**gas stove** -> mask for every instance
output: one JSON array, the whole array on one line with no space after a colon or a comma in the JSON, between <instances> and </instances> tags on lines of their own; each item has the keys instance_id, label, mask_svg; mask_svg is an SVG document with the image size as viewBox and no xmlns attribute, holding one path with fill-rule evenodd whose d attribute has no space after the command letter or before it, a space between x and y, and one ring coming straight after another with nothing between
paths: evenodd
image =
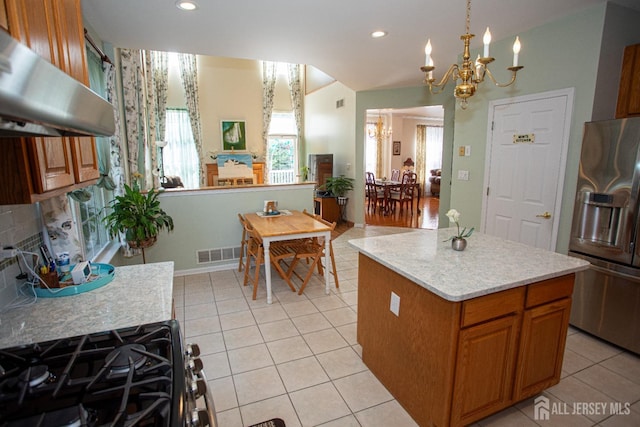
<instances>
[{"instance_id":1,"label":"gas stove","mask_svg":"<svg viewBox=\"0 0 640 427\"><path fill-rule=\"evenodd\" d=\"M21 346L0 350L0 427L117 426L172 427L195 426L215 426L215 415L204 375L197 345L189 345L183 350L178 322L168 321Z\"/></svg>"}]
</instances>

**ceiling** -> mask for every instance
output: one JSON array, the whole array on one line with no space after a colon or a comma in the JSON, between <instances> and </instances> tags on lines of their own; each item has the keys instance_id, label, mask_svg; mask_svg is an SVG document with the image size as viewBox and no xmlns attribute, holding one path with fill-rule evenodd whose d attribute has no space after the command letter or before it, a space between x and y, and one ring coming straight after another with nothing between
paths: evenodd
<instances>
[{"instance_id":1,"label":"ceiling","mask_svg":"<svg viewBox=\"0 0 640 427\"><path fill-rule=\"evenodd\" d=\"M104 41L120 47L175 51L225 57L279 61L312 65L355 91L420 85L424 77L419 68L424 62L424 44L431 38L436 78L455 60L463 48L459 36L464 33L466 4L465 0L404 0L397 2L386 0L269 0L195 0L200 7L192 12L182 11L175 6L175 0L81 0L85 21ZM475 0L471 6L471 32L477 35L472 41L472 48L480 48L485 27L490 26L494 40L510 38L529 29L577 12L607 0ZM640 2L636 0L613 0L618 4L640 10ZM369 33L379 29L389 32L385 38L372 39ZM521 64L527 65L526 39L522 39ZM495 67L510 66L510 58L497 58Z\"/></svg>"}]
</instances>

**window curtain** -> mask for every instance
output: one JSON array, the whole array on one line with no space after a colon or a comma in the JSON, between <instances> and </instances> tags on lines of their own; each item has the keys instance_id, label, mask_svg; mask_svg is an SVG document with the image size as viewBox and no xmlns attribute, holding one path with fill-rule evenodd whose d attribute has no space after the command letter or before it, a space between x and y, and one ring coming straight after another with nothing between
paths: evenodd
<instances>
[{"instance_id":1,"label":"window curtain","mask_svg":"<svg viewBox=\"0 0 640 427\"><path fill-rule=\"evenodd\" d=\"M199 108L199 99L197 77L197 59L195 55L191 54L181 54L178 55L180 71L189 118L193 136L193 140L198 157L198 171L200 187L205 185L206 172L204 169L205 161L202 146L202 135ZM197 188L197 186L191 188Z\"/></svg>"},{"instance_id":2,"label":"window curtain","mask_svg":"<svg viewBox=\"0 0 640 427\"><path fill-rule=\"evenodd\" d=\"M263 74L263 130L262 134L263 140L263 151L265 154L265 159L268 154L268 138L274 104L275 86L277 74L277 63L269 61L262 61ZM268 166L269 162L265 162L265 178L268 184L269 171Z\"/></svg>"},{"instance_id":3,"label":"window curtain","mask_svg":"<svg viewBox=\"0 0 640 427\"><path fill-rule=\"evenodd\" d=\"M427 189L426 184L427 180L425 179L427 175L426 167L427 149L426 137L427 131L426 133L427 125L418 124L416 131L416 150L415 171L417 176L417 180L424 195Z\"/></svg>"},{"instance_id":4,"label":"window curtain","mask_svg":"<svg viewBox=\"0 0 640 427\"><path fill-rule=\"evenodd\" d=\"M136 49L120 49L120 61L122 80L122 92L125 116L124 120L126 140L129 179L131 183L135 177L139 172L139 165L140 153L144 146L144 133L145 129L144 120L145 116L144 85L144 76L142 70L141 51Z\"/></svg>"},{"instance_id":5,"label":"window curtain","mask_svg":"<svg viewBox=\"0 0 640 427\"><path fill-rule=\"evenodd\" d=\"M299 158L303 154L301 148L304 147L303 138L303 97L300 79L300 64L288 64L288 80L292 106L296 124L297 138L296 154Z\"/></svg>"},{"instance_id":6,"label":"window curtain","mask_svg":"<svg viewBox=\"0 0 640 427\"><path fill-rule=\"evenodd\" d=\"M110 141L108 137L96 137L95 140L100 176L96 184L97 186L105 189L111 191L115 190L115 185L110 175ZM107 100L107 88L106 79L107 77L104 71L102 59L95 54L92 50L87 49L87 57L90 88Z\"/></svg>"},{"instance_id":7,"label":"window curtain","mask_svg":"<svg viewBox=\"0 0 640 427\"><path fill-rule=\"evenodd\" d=\"M151 65L151 72L153 81L154 93L154 104L153 115L155 119L156 130L155 141L165 140L166 118L166 109L168 86L168 56L167 52L155 51L150 51ZM156 161L153 166L155 170L159 172L158 148L154 146L151 151L156 155ZM159 185L159 173L154 176L154 180L158 180L157 184Z\"/></svg>"},{"instance_id":8,"label":"window curtain","mask_svg":"<svg viewBox=\"0 0 640 427\"><path fill-rule=\"evenodd\" d=\"M155 188L159 186L158 150L155 143L157 137L156 122L157 124L156 101L156 95L152 61L152 52L146 51L142 51L144 80L144 111L143 116L145 119L143 123L144 127L144 136L141 154L145 157L139 163L139 168L144 171L146 188L150 187Z\"/></svg>"},{"instance_id":9,"label":"window curtain","mask_svg":"<svg viewBox=\"0 0 640 427\"><path fill-rule=\"evenodd\" d=\"M418 182L421 183L421 188L425 195L431 190L427 186L428 182L428 178L432 169L441 169L442 165L443 126L417 125L416 146L416 171L418 175Z\"/></svg>"},{"instance_id":10,"label":"window curtain","mask_svg":"<svg viewBox=\"0 0 640 427\"><path fill-rule=\"evenodd\" d=\"M381 132L376 132L375 138L376 140L376 166L375 177L384 177L383 164L383 136ZM378 127L376 124L376 130Z\"/></svg>"},{"instance_id":11,"label":"window curtain","mask_svg":"<svg viewBox=\"0 0 640 427\"><path fill-rule=\"evenodd\" d=\"M116 195L122 195L124 192L124 186L125 172L122 163L122 154L123 150L122 143L120 136L121 124L121 119L118 108L118 99L116 87L116 74L114 64L104 62L103 65L104 76L105 74L107 100L112 104L114 112L115 130L114 134L108 138L108 147L110 154L109 158L110 168L110 174L114 184L114 191Z\"/></svg>"},{"instance_id":12,"label":"window curtain","mask_svg":"<svg viewBox=\"0 0 640 427\"><path fill-rule=\"evenodd\" d=\"M184 184L185 188L199 188L199 167L198 154L194 143L190 121L189 114L186 109L166 109L166 130L164 138L169 144L163 149L164 167L164 172L166 176L179 176Z\"/></svg>"}]
</instances>

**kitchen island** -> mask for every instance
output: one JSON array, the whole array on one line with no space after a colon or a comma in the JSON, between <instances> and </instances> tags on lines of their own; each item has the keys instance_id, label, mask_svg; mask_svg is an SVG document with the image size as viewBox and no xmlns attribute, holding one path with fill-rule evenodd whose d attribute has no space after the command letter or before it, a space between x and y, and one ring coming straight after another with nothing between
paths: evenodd
<instances>
[{"instance_id":1,"label":"kitchen island","mask_svg":"<svg viewBox=\"0 0 640 427\"><path fill-rule=\"evenodd\" d=\"M470 236L467 250L460 252L454 251L446 239L455 234L455 229L421 230L393 235L350 240L350 244L359 250L357 338L362 347L363 361L409 413L419 425L467 425L534 395L558 382L560 378L575 272L588 268L585 261L479 233Z\"/></svg>"},{"instance_id":2,"label":"kitchen island","mask_svg":"<svg viewBox=\"0 0 640 427\"><path fill-rule=\"evenodd\" d=\"M0 323L0 348L9 347L61 338L87 334L172 319L173 275L174 262L161 262L134 266L116 267L113 281L97 289L77 295L53 298L38 298L34 304L10 310L3 314Z\"/></svg>"}]
</instances>

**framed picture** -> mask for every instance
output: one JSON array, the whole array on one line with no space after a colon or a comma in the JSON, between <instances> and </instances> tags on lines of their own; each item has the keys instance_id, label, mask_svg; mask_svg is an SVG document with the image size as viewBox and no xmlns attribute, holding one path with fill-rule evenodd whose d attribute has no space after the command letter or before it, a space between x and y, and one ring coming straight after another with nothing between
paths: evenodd
<instances>
[{"instance_id":1,"label":"framed picture","mask_svg":"<svg viewBox=\"0 0 640 427\"><path fill-rule=\"evenodd\" d=\"M393 155L400 155L401 153L401 142L399 141L393 141Z\"/></svg>"},{"instance_id":2,"label":"framed picture","mask_svg":"<svg viewBox=\"0 0 640 427\"><path fill-rule=\"evenodd\" d=\"M246 138L245 121L231 121L223 120L221 123L221 129L222 151L237 151L246 150Z\"/></svg>"}]
</instances>

